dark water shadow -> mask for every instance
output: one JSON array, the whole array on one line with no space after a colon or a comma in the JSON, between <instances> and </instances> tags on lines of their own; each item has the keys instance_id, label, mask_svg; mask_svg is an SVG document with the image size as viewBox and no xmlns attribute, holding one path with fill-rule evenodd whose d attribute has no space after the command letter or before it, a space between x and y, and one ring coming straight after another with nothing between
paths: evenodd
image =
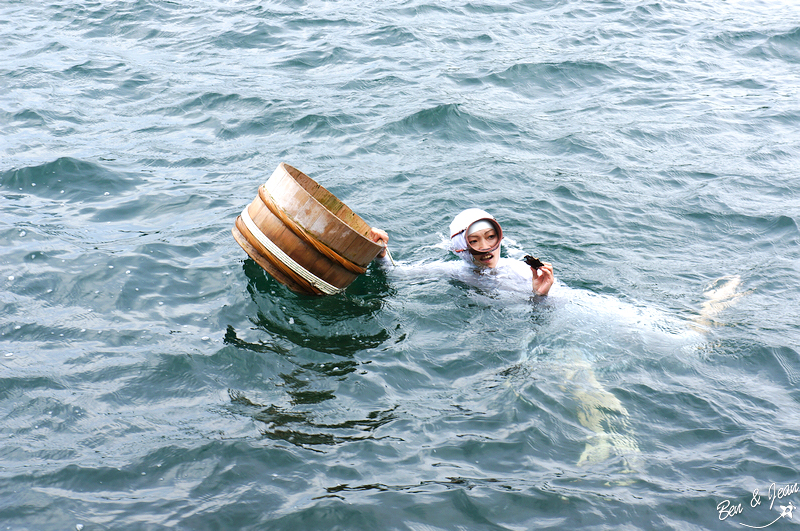
<instances>
[{"instance_id":1,"label":"dark water shadow","mask_svg":"<svg viewBox=\"0 0 800 531\"><path fill-rule=\"evenodd\" d=\"M352 284L344 293L332 296L320 297L295 294L268 275L251 258L243 262L244 273L248 279L247 290L257 310L249 319L257 329L267 333L271 338L284 340L294 346L311 349L318 352L350 357L356 352L377 347L390 338L390 335L377 318L387 297L392 295L385 274L378 268L372 267ZM236 337L230 330L225 339ZM246 348L249 344L239 343Z\"/></svg>"},{"instance_id":2,"label":"dark water shadow","mask_svg":"<svg viewBox=\"0 0 800 531\"><path fill-rule=\"evenodd\" d=\"M379 428L395 420L397 406L384 410L374 410L367 413L365 418L346 420L328 423L316 421L310 412L294 411L274 405L264 405L253 402L239 391L229 390L231 412L248 417L264 425L260 430L262 438L277 441L284 441L303 448L312 449L317 446L328 446L371 439L384 439L373 435Z\"/></svg>"},{"instance_id":3,"label":"dark water shadow","mask_svg":"<svg viewBox=\"0 0 800 531\"><path fill-rule=\"evenodd\" d=\"M238 330L232 325L228 325L223 342L231 347L270 359L274 367L264 380L271 394L278 393L273 404L259 404L247 397L249 390L229 390L230 404L225 407L234 415L248 417L258 422L261 437L268 440L287 442L308 449L319 451L318 447L375 438L374 431L394 419L393 409L374 411L369 403L350 411L351 418L342 421L340 403L339 390L349 385L347 381L357 377L360 365L371 362L369 353L357 354L380 348L391 336L380 315L385 303L392 293L383 270L373 265L342 294L324 297L316 297L296 294L264 272L253 260L247 259L242 265L247 281L246 289L254 303L247 318L253 326L247 330Z\"/></svg>"}]
</instances>

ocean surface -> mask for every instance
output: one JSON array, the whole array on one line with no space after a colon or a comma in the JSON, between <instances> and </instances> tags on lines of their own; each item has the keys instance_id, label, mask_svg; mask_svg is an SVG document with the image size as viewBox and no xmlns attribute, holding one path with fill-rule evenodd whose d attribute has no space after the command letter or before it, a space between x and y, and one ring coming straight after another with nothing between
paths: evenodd
<instances>
[{"instance_id":1,"label":"ocean surface","mask_svg":"<svg viewBox=\"0 0 800 531\"><path fill-rule=\"evenodd\" d=\"M800 519L800 412L800 6L795 1L571 0L338 1L166 0L66 1L2 0L0 15L0 530L598 530L793 529ZM295 295L250 260L230 235L236 217L281 161L293 165L321 183L372 225L388 231L396 268L375 263L341 295L319 298ZM442 274L441 262L459 260L446 249L448 223L468 206L488 209L505 228L504 255L515 260L528 252L554 264L558 284L546 298Z\"/></svg>"}]
</instances>

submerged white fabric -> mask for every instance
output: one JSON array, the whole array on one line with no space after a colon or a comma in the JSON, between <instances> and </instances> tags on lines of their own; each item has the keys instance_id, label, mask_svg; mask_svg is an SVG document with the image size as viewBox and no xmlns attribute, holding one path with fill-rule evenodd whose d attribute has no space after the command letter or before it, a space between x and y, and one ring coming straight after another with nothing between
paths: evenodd
<instances>
[{"instance_id":1,"label":"submerged white fabric","mask_svg":"<svg viewBox=\"0 0 800 531\"><path fill-rule=\"evenodd\" d=\"M387 259L383 258L377 261L394 273L414 277L440 278L446 276L482 289L523 292L533 294L532 284L533 276L533 270L522 261L509 258L501 257L497 268L483 268L460 261L435 261L426 263L412 264L398 263L392 268Z\"/></svg>"},{"instance_id":2,"label":"submerged white fabric","mask_svg":"<svg viewBox=\"0 0 800 531\"><path fill-rule=\"evenodd\" d=\"M491 269L487 268L475 271L481 277L490 278L494 278L498 283L514 287L516 289L532 292L533 272L529 266L522 261L501 257L497 267Z\"/></svg>"},{"instance_id":3,"label":"submerged white fabric","mask_svg":"<svg viewBox=\"0 0 800 531\"><path fill-rule=\"evenodd\" d=\"M621 338L635 336L648 341L651 345L662 344L672 346L693 346L703 339L703 335L687 326L686 322L657 309L621 301L607 294L597 294L584 289L572 288L556 279L545 299L549 308L559 309L550 318L556 320L562 319L572 327L576 321L585 323L585 333L594 337L599 333L603 335L615 335ZM528 299L534 295L532 288L532 271L525 263L519 260L503 257L496 269L480 269L461 261L438 261L408 264L400 261L393 268L387 259L377 259L390 275L408 279L429 279L433 281L450 278L482 290L500 295L507 294L513 300L520 296Z\"/></svg>"}]
</instances>

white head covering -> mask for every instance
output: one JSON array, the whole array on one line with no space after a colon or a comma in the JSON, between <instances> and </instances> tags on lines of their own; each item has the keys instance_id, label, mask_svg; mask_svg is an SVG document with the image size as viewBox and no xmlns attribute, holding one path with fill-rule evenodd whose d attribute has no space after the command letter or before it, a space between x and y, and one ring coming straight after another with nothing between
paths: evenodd
<instances>
[{"instance_id":1,"label":"white head covering","mask_svg":"<svg viewBox=\"0 0 800 531\"><path fill-rule=\"evenodd\" d=\"M470 224L466 232L467 237L474 233L488 229L495 229L495 224L483 219Z\"/></svg>"},{"instance_id":2,"label":"white head covering","mask_svg":"<svg viewBox=\"0 0 800 531\"><path fill-rule=\"evenodd\" d=\"M450 224L451 246L452 251L470 264L475 264L473 256L469 251L469 247L467 243L466 235L467 229L477 221L487 221L497 230L498 236L498 249L494 252L499 252L499 243L502 239L502 230L499 224L492 215L483 210L475 208L470 208L459 213Z\"/></svg>"}]
</instances>

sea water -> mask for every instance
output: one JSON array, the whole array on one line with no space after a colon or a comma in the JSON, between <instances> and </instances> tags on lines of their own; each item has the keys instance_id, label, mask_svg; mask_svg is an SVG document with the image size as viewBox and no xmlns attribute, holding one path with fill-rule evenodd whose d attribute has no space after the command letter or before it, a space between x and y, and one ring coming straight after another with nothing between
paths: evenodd
<instances>
[{"instance_id":1,"label":"sea water","mask_svg":"<svg viewBox=\"0 0 800 531\"><path fill-rule=\"evenodd\" d=\"M0 528L12 530L191 529L426 529L722 529L791 526L800 478L799 349L800 6L790 1L444 1L167 1L43 2L8 0L0 4L0 490ZM265 274L238 246L229 233L238 214L281 161L312 176L374 226L387 230L398 269L375 264L343 294L325 298L298 296ZM478 206L491 212L505 228L504 256L515 259L529 253L553 264L559 284L547 298L467 282L437 271L407 275L400 268L457 260L446 249L448 223L461 209ZM707 296L729 289L717 306Z\"/></svg>"}]
</instances>

